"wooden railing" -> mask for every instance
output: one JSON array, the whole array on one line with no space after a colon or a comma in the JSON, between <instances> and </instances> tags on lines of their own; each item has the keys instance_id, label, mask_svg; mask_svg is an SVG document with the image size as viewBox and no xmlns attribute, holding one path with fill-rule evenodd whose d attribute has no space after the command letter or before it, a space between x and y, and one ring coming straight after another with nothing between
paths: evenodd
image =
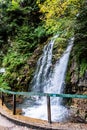
<instances>
[{"instance_id":1,"label":"wooden railing","mask_svg":"<svg viewBox=\"0 0 87 130\"><path fill-rule=\"evenodd\" d=\"M5 90L1 88L0 89L2 102L2 106L4 103L4 93L13 95L13 115L17 114L16 113L16 95L29 96L38 96L42 97L43 96L47 97L47 108L48 118L48 122L51 123L51 108L50 97L54 97L69 98L78 98L87 99L87 95L83 95L71 94L60 94L46 93L42 93L28 92L15 92L7 90Z\"/></svg>"}]
</instances>

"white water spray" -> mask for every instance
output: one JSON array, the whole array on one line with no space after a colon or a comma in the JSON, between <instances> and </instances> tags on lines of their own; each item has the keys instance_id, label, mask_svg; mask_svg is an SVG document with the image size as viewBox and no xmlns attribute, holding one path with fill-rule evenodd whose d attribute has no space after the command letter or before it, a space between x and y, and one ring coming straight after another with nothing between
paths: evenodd
<instances>
[{"instance_id":1,"label":"white water spray","mask_svg":"<svg viewBox=\"0 0 87 130\"><path fill-rule=\"evenodd\" d=\"M45 46L43 53L37 64L37 68L33 81L33 91L37 92L50 93L56 93L60 94L62 93L64 89L65 75L67 67L69 57L73 44L73 40L75 39L71 39L67 48L60 59L60 60L57 61L53 71L51 71L52 61L52 55L53 45L55 41L56 37L54 37L47 46ZM46 97L44 97L40 99L35 101L35 104L31 107L29 107L22 110L25 112L25 116L27 116L35 118L43 119L47 120L47 104ZM68 112L69 112L67 108L66 108L62 105L61 98L56 97L52 97L51 100L51 111L52 121L61 121L68 116Z\"/></svg>"}]
</instances>

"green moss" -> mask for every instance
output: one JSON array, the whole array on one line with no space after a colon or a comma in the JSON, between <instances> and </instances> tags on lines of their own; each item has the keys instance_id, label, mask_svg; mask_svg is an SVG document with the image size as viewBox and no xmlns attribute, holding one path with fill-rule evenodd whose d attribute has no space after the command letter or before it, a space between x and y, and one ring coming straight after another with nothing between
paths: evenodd
<instances>
[{"instance_id":1,"label":"green moss","mask_svg":"<svg viewBox=\"0 0 87 130\"><path fill-rule=\"evenodd\" d=\"M67 84L70 83L71 77L71 75L69 71L68 71L66 75L66 79L65 80Z\"/></svg>"},{"instance_id":2,"label":"green moss","mask_svg":"<svg viewBox=\"0 0 87 130\"><path fill-rule=\"evenodd\" d=\"M65 39L67 38L59 37L55 40L55 42L54 46L60 45L64 46L65 45L67 40Z\"/></svg>"},{"instance_id":3,"label":"green moss","mask_svg":"<svg viewBox=\"0 0 87 130\"><path fill-rule=\"evenodd\" d=\"M85 72L87 69L87 61L84 60L86 59L83 59L81 64L80 65L80 77L83 77L85 73Z\"/></svg>"},{"instance_id":4,"label":"green moss","mask_svg":"<svg viewBox=\"0 0 87 130\"><path fill-rule=\"evenodd\" d=\"M52 60L54 64L55 62L55 61L59 59L63 53L68 43L66 38L58 37L55 41L53 49L53 59Z\"/></svg>"}]
</instances>

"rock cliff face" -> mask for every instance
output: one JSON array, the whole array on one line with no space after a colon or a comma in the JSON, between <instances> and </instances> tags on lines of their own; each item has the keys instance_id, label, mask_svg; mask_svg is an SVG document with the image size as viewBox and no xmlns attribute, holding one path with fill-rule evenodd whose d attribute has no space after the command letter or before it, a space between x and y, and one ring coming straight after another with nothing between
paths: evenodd
<instances>
[{"instance_id":1,"label":"rock cliff face","mask_svg":"<svg viewBox=\"0 0 87 130\"><path fill-rule=\"evenodd\" d=\"M67 73L66 80L66 93L77 94L86 94L87 96L87 70L84 70L84 72L82 76L81 74L81 64L78 64L78 60L75 53L74 54L74 49L76 48L73 48L70 59ZM87 121L87 99L73 99L69 101L71 102L70 103L71 109L73 106L73 110L75 110L75 116L79 116L81 118L85 120L83 121Z\"/></svg>"},{"instance_id":2,"label":"rock cliff face","mask_svg":"<svg viewBox=\"0 0 87 130\"><path fill-rule=\"evenodd\" d=\"M70 62L72 62L71 65L69 72L70 70L69 74L70 72L70 83L68 84L71 84L72 88L72 93L79 93L80 94L85 92L86 90L87 92L87 71L85 71L83 76L81 78L80 76L80 72L79 68L80 64L78 67L76 60L74 59Z\"/></svg>"}]
</instances>

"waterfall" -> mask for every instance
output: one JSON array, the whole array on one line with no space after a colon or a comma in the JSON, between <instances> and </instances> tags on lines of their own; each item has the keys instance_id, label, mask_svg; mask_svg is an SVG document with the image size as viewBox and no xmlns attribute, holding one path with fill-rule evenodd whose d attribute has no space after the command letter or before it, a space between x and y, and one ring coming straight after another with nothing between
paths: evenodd
<instances>
[{"instance_id":1,"label":"waterfall","mask_svg":"<svg viewBox=\"0 0 87 130\"><path fill-rule=\"evenodd\" d=\"M63 92L65 85L65 76L67 68L68 61L71 50L73 45L73 41L74 39L72 38L69 43L65 51L61 57L60 60L57 61L52 71L52 68L51 70L52 62L52 52L54 43L57 36L55 36L49 43L49 44L44 47L43 53L39 60L38 59L37 68L33 81L33 87L32 91L38 92L49 93L59 93L57 94L63 93ZM44 97L42 98L37 100L35 99L33 106L27 108L23 108L23 110L25 113L25 115L31 117L36 118L43 119L47 120L47 110L46 97ZM69 112L69 111L62 103L62 99L57 97L51 97L51 107L52 121L61 121L67 117ZM26 102L28 102L27 100Z\"/></svg>"},{"instance_id":2,"label":"waterfall","mask_svg":"<svg viewBox=\"0 0 87 130\"><path fill-rule=\"evenodd\" d=\"M33 90L31 91L39 92L43 92L43 88L46 86L47 82L48 79L49 81L51 71L52 61L52 53L53 47L55 40L58 36L57 34L56 36L52 38L48 45L47 45L44 47L42 56L40 58L37 63L37 67L34 78L33 77L32 87L33 85Z\"/></svg>"}]
</instances>

